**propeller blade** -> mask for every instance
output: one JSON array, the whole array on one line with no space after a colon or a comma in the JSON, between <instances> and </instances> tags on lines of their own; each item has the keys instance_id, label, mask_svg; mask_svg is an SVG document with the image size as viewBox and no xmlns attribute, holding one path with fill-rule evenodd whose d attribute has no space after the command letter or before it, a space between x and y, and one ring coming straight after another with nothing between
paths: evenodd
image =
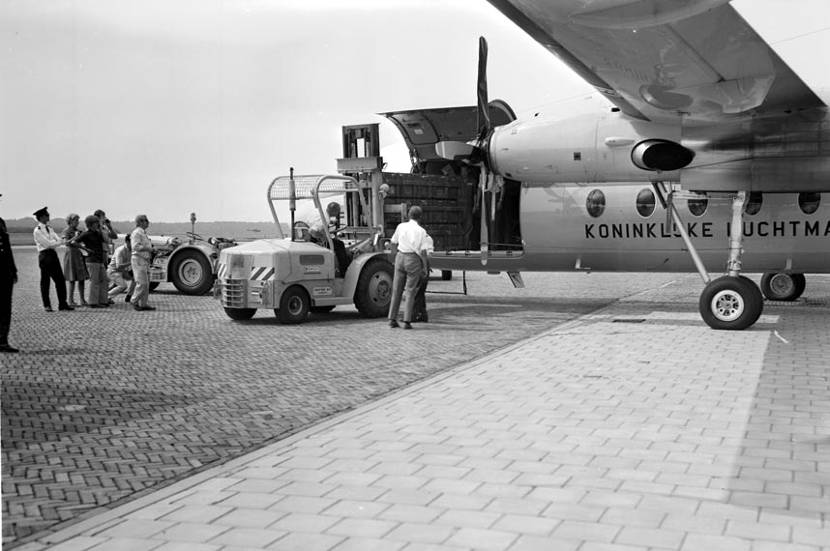
<instances>
[{"instance_id":1,"label":"propeller blade","mask_svg":"<svg viewBox=\"0 0 830 551\"><path fill-rule=\"evenodd\" d=\"M481 210L480 233L480 244L481 262L482 266L486 266L488 258L489 248L489 236L487 218L486 200L487 182L489 176L488 172L484 166L482 166L480 174L481 201L480 212Z\"/></svg>"},{"instance_id":2,"label":"propeller blade","mask_svg":"<svg viewBox=\"0 0 830 551\"><path fill-rule=\"evenodd\" d=\"M465 142L453 141L442 141L435 144L435 150L437 155L448 160L455 160L458 158L469 158L473 153L475 149L474 145Z\"/></svg>"},{"instance_id":3,"label":"propeller blade","mask_svg":"<svg viewBox=\"0 0 830 551\"><path fill-rule=\"evenodd\" d=\"M477 124L479 139L483 139L489 131L491 127L491 123L490 119L486 71L487 67L488 48L486 39L482 36L479 40L479 54L478 67L477 90Z\"/></svg>"}]
</instances>

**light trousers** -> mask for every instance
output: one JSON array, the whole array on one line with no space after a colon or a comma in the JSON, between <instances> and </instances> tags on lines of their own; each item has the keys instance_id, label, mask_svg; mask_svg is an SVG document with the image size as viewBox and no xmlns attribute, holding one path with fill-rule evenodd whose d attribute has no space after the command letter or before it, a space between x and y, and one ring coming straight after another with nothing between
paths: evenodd
<instances>
[{"instance_id":1,"label":"light trousers","mask_svg":"<svg viewBox=\"0 0 830 551\"><path fill-rule=\"evenodd\" d=\"M135 289L133 295L131 303L135 306L143 307L148 305L149 290L149 261L134 254L131 258L131 263L135 285Z\"/></svg>"},{"instance_id":2,"label":"light trousers","mask_svg":"<svg viewBox=\"0 0 830 551\"><path fill-rule=\"evenodd\" d=\"M423 265L420 256L414 253L403 253L397 252L395 259L395 269L392 290L392 295L388 319L396 320L398 316L403 293L406 291L403 319L404 322L411 322L413 317L415 298L420 282L423 269Z\"/></svg>"}]
</instances>

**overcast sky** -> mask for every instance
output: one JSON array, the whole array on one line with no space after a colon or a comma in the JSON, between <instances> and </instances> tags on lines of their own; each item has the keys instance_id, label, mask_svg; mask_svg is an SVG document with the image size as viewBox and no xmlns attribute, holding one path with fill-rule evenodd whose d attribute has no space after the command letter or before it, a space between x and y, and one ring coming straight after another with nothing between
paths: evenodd
<instances>
[{"instance_id":1,"label":"overcast sky","mask_svg":"<svg viewBox=\"0 0 830 551\"><path fill-rule=\"evenodd\" d=\"M0 217L21 218L47 204L54 218L76 211L83 216L102 207L112 219L132 219L137 212L147 213L152 221L187 221L194 210L200 220L262 221L271 219L264 195L270 180L294 167L299 174L334 172L340 151L340 126L381 121L383 154L391 170L408 171L406 151L394 126L374 114L383 111L474 104L478 35L486 35L491 50L488 71L490 98L505 99L519 115L540 111L567 113L601 106L591 88L483 0L1 0L0 19ZM830 52L830 3L826 0L736 0L732 3L813 89L830 88L827 56Z\"/></svg>"}]
</instances>

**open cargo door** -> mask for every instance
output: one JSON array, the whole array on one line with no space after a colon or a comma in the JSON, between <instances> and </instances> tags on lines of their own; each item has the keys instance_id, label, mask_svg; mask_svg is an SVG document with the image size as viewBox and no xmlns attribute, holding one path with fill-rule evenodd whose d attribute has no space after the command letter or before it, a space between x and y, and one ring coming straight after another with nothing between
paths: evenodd
<instances>
[{"instance_id":1,"label":"open cargo door","mask_svg":"<svg viewBox=\"0 0 830 551\"><path fill-rule=\"evenodd\" d=\"M394 123L401 133L409 149L413 173L430 174L438 174L447 173L442 171L450 161L439 156L435 150L435 144L444 141L474 141L477 137L477 106L472 106L451 107L409 110L380 113ZM504 125L516 119L515 114L506 102L499 100L494 100L488 104L493 127Z\"/></svg>"},{"instance_id":2,"label":"open cargo door","mask_svg":"<svg viewBox=\"0 0 830 551\"><path fill-rule=\"evenodd\" d=\"M478 167L461 161L451 161L438 155L435 149L437 143L445 141L471 142L477 139L477 106L472 106L410 110L381 113L394 123L401 133L409 149L412 165L411 174L383 173L383 179L390 187L390 196L386 199L385 228L390 235L410 204L418 204L424 207L423 223L435 240L436 251L478 250L479 246L481 200L478 194ZM496 205L487 200L487 216L492 232L495 250L521 251L521 238L519 224L519 182L506 182ZM500 126L515 120L515 114L505 101L495 100L488 103L492 125Z\"/></svg>"}]
</instances>

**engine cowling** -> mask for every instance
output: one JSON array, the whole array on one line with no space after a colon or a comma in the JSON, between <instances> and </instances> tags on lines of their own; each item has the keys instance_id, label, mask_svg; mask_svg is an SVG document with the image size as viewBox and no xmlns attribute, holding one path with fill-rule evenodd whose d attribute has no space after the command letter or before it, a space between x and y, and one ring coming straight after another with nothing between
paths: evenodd
<instances>
[{"instance_id":1,"label":"engine cowling","mask_svg":"<svg viewBox=\"0 0 830 551\"><path fill-rule=\"evenodd\" d=\"M671 140L659 139L647 139L636 144L631 152L631 159L635 166L644 170L666 172L678 170L687 166L691 163L695 155L693 151Z\"/></svg>"}]
</instances>

